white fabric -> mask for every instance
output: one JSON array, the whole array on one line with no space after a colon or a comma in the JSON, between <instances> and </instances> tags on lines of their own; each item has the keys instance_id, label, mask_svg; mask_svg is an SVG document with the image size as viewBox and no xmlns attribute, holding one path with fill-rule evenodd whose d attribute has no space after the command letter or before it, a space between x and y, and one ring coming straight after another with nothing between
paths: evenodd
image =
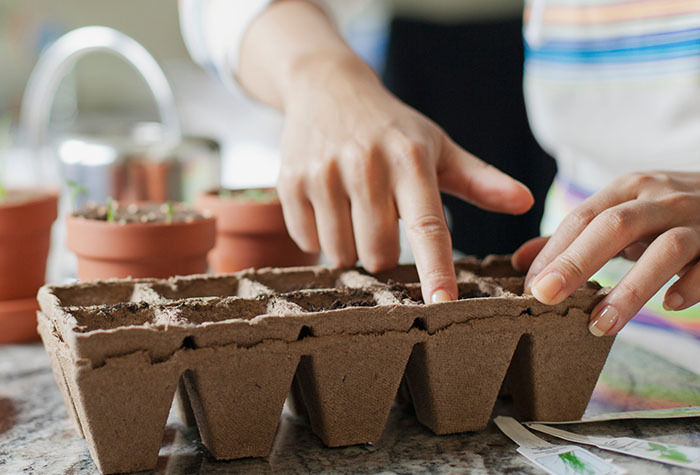
<instances>
[{"instance_id":1,"label":"white fabric","mask_svg":"<svg viewBox=\"0 0 700 475\"><path fill-rule=\"evenodd\" d=\"M631 172L657 170L700 171L700 5L699 1L665 0L529 0L524 33L527 49L524 88L530 124L539 142L557 159L560 176L583 191L595 192L617 177Z\"/></svg>"},{"instance_id":2,"label":"white fabric","mask_svg":"<svg viewBox=\"0 0 700 475\"><path fill-rule=\"evenodd\" d=\"M189 52L194 60L202 66L218 75L229 88L238 90L239 86L235 78L239 60L240 48L245 32L254 19L274 0L180 0L180 21L182 33Z\"/></svg>"},{"instance_id":3,"label":"white fabric","mask_svg":"<svg viewBox=\"0 0 700 475\"><path fill-rule=\"evenodd\" d=\"M684 170L700 170L700 57L691 55L680 56L657 39L666 35L695 35L700 43L700 34L692 33L696 28L700 32L700 1L694 15L684 14L681 10L695 0L648 0L646 8L680 13L674 15L660 15L638 21L635 17L640 6L638 0L530 0L524 34L530 51L526 62L524 89L531 125L538 140L558 161L560 173L565 180L584 190L596 191L621 174L657 169ZM273 0L180 0L183 36L194 59L217 74L231 89L240 90L235 78L241 42L248 26ZM581 55L590 54L606 55L619 44L623 47L634 46L628 56L613 56L600 62L579 60ZM357 7L358 1L335 2L315 0L327 9ZM558 44L572 44L559 62L548 53L561 53ZM648 59L644 56L649 46L663 51ZM589 51L586 44L601 41L600 50ZM618 16L605 17L613 8ZM591 18L600 18L607 21L591 22Z\"/></svg>"}]
</instances>

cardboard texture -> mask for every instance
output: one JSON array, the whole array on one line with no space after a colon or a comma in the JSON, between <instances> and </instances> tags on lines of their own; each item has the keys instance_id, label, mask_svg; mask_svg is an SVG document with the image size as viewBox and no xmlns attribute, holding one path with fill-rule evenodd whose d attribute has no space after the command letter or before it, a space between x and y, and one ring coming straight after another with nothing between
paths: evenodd
<instances>
[{"instance_id":1,"label":"cardboard texture","mask_svg":"<svg viewBox=\"0 0 700 475\"><path fill-rule=\"evenodd\" d=\"M549 307L522 293L523 278L511 268L508 257L491 256L483 261L470 258L456 262L460 300L432 305L423 304L415 266L402 266L374 277L361 269L341 270L318 267L248 270L229 275L176 277L167 280L129 279L44 287L39 291L39 327L57 382L77 431L87 439L91 455L102 472L109 473L154 469L167 417L175 392L186 424L196 425L204 443L217 460L268 455L287 395L289 408L308 416L313 430L329 447L374 442L380 437L400 385L420 421L438 435L484 429L504 382L522 416L529 419L578 419L583 413L614 338L595 338L586 330L590 312L607 291L589 281L560 305Z\"/></svg>"}]
</instances>

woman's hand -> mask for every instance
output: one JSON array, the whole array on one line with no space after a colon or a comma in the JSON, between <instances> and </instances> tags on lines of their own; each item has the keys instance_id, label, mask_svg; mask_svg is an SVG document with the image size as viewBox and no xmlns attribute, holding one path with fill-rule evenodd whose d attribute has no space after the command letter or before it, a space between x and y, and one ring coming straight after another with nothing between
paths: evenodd
<instances>
[{"instance_id":1,"label":"woman's hand","mask_svg":"<svg viewBox=\"0 0 700 475\"><path fill-rule=\"evenodd\" d=\"M306 251L323 251L333 264L343 267L353 265L358 257L369 271L376 272L395 266L399 255L398 219L403 219L416 262L426 303L452 300L458 297L450 237L441 204L440 190L454 194L482 208L516 214L526 212L534 200L526 187L455 145L433 122L399 101L386 90L372 71L344 42L322 10L310 2L288 0L273 3L248 28L241 46L239 78L246 89L257 98L282 110L286 119L282 144L282 165L278 188L288 229L293 239ZM473 223L477 233L479 223Z\"/></svg>"},{"instance_id":2,"label":"woman's hand","mask_svg":"<svg viewBox=\"0 0 700 475\"><path fill-rule=\"evenodd\" d=\"M637 262L607 296L593 310L589 328L595 336L616 334L664 284L677 274L681 278L669 288L664 298L664 307L668 310L682 310L700 301L700 184L700 173L650 172L625 175L589 198L565 218L551 238L537 238L524 244L513 256L513 264L520 269L529 269L524 286L541 302L554 305L562 301L586 281L610 259L618 255Z\"/></svg>"},{"instance_id":3,"label":"woman's hand","mask_svg":"<svg viewBox=\"0 0 700 475\"><path fill-rule=\"evenodd\" d=\"M282 144L282 167L278 187L289 232L302 249L309 252L322 250L333 264L344 267L353 265L358 258L371 273L395 267L399 254L398 218L403 220L419 272L425 302L451 301L457 297L451 242L441 203L440 190L453 194L485 209L510 213L522 213L531 207L532 197L526 187L460 148L433 122L393 97L364 63L355 62L339 63L324 58L305 64L302 73L295 75L294 92L283 104L286 118Z\"/></svg>"}]
</instances>

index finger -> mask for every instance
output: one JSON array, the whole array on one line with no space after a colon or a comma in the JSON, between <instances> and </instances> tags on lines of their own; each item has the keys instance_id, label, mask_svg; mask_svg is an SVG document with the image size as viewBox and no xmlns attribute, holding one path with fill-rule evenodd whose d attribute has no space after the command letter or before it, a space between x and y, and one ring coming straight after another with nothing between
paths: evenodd
<instances>
[{"instance_id":1,"label":"index finger","mask_svg":"<svg viewBox=\"0 0 700 475\"><path fill-rule=\"evenodd\" d=\"M538 300L547 304L556 304L562 301L589 278L607 262L630 244L646 236L655 235L682 223L676 213L670 213L664 207L652 202L630 201L608 209L597 216L564 251L551 262L532 283L531 291Z\"/></svg>"},{"instance_id":2,"label":"index finger","mask_svg":"<svg viewBox=\"0 0 700 475\"><path fill-rule=\"evenodd\" d=\"M588 198L567 216L563 220L532 262L528 271L525 281L525 292L530 292L530 285L537 276L543 270L568 247L599 214L605 210L634 198L632 194L623 187L610 185L604 189Z\"/></svg>"},{"instance_id":3,"label":"index finger","mask_svg":"<svg viewBox=\"0 0 700 475\"><path fill-rule=\"evenodd\" d=\"M436 177L427 173L426 175L409 177L396 185L395 192L396 203L400 218L404 221L409 243L413 252L422 288L423 297L426 304L443 302L457 299L458 293L452 251L451 238L444 214Z\"/></svg>"}]
</instances>

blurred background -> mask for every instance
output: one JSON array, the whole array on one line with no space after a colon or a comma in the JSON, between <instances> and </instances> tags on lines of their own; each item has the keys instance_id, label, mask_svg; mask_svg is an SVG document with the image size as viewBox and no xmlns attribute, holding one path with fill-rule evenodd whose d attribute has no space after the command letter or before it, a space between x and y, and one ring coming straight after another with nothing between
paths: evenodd
<instances>
[{"instance_id":1,"label":"blurred background","mask_svg":"<svg viewBox=\"0 0 700 475\"><path fill-rule=\"evenodd\" d=\"M87 0L0 0L0 147L0 176L10 187L32 184L63 189L62 214L88 199L101 202L109 196L119 199L191 201L197 193L213 187L242 188L275 185L279 169L279 141L283 121L278 112L249 100L242 91L228 87L191 60L181 35L177 1L169 0L98 2ZM529 185L537 201L531 213L515 217L484 212L447 195L443 197L456 251L474 255L512 252L521 243L538 234L545 196L555 173L554 162L537 145L529 129L522 94L523 49L522 34L522 0L441 0L433 2L414 0L328 0L345 40L378 72L391 92L438 123L461 146ZM81 55L75 64L67 59L69 48L79 48L96 39L86 34L61 50L55 41L72 31L92 24L110 27L138 42L153 58L168 80L158 86L158 73L138 71L123 58L100 50ZM67 200L66 180L86 185L90 192L76 202ZM411 254L403 239L401 261L411 261ZM54 247L63 248L61 236L56 236Z\"/></svg>"},{"instance_id":2,"label":"blurred background","mask_svg":"<svg viewBox=\"0 0 700 475\"><path fill-rule=\"evenodd\" d=\"M27 0L0 0L0 183L9 188L31 186L62 189L60 214L65 214L89 200L103 203L108 196L121 200L174 200L192 202L199 192L217 187L238 188L272 186L277 182L282 117L278 112L253 102L241 91L231 89L191 60L181 34L177 2L172 0L97 2L89 0ZM153 73L140 73L124 58L104 50L78 54L77 62L68 58L70 48L84 48L100 39L86 33L66 48L56 48L56 41L73 30L94 25L109 27L135 40L154 58L168 82L165 88L147 84L143 76L157 79ZM342 29L362 56L380 72L386 43L386 6L385 2L352 2ZM62 281L75 275L75 256L65 251L65 230L60 219L54 227L48 270L48 281ZM168 100L172 101L174 114L167 122L177 122L182 136L173 141L162 124ZM73 181L87 188L87 194L72 198L66 182ZM160 109L152 91L161 96ZM44 64L37 68L40 57Z\"/></svg>"},{"instance_id":3,"label":"blurred background","mask_svg":"<svg viewBox=\"0 0 700 475\"><path fill-rule=\"evenodd\" d=\"M7 142L8 127L17 130L23 93L29 77L42 51L64 34L81 26L100 25L111 27L129 36L144 46L161 66L172 88L183 135L203 139L194 144L203 148L216 163L205 165L198 178L208 187L211 175L220 173L222 185L235 188L275 184L278 166L278 145L282 119L276 111L253 104L240 92L228 90L218 79L207 73L190 59L180 32L177 2L172 0L97 2L86 0L66 0L59 2L48 0L0 0L0 94L0 109L6 182L31 181L21 154L15 153L19 140L12 140L14 148ZM125 134L145 140L158 136L152 124L159 120L158 111L152 95L140 75L124 59L98 51L83 57L61 82L54 100L47 139L56 154L79 154L87 149L94 153L96 149L76 146L75 139L66 146L66 139L93 138L101 143L114 141ZM376 66L382 63L386 32L383 2L364 2L363 10L356 16L359 29L353 33L353 26L348 24L346 30L367 59ZM220 169L216 157L221 152ZM67 156L69 162L78 159Z\"/></svg>"}]
</instances>

